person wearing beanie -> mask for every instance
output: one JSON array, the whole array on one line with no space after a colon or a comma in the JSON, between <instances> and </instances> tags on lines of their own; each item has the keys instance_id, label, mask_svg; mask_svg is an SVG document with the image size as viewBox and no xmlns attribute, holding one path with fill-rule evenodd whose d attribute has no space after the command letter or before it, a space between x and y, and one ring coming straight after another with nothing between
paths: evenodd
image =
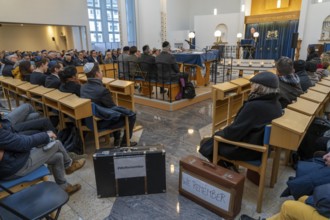
<instances>
[{"instance_id":1,"label":"person wearing beanie","mask_svg":"<svg viewBox=\"0 0 330 220\"><path fill-rule=\"evenodd\" d=\"M299 77L300 81L300 85L303 91L306 92L308 88L312 86L311 80L310 80L306 71L306 62L303 60L298 60L294 61L294 69L297 76Z\"/></svg>"},{"instance_id":2,"label":"person wearing beanie","mask_svg":"<svg viewBox=\"0 0 330 220\"><path fill-rule=\"evenodd\" d=\"M285 108L294 101L303 93L303 91L300 84L300 80L298 76L294 73L293 63L292 59L291 59L287 57L281 57L276 63L276 72L279 78L279 87L280 91L279 93L280 97L279 100L283 109Z\"/></svg>"},{"instance_id":3,"label":"person wearing beanie","mask_svg":"<svg viewBox=\"0 0 330 220\"><path fill-rule=\"evenodd\" d=\"M268 72L261 72L250 79L251 85L251 91L248 98L238 112L233 123L229 125L221 131L217 131L214 135L217 135L229 140L259 145L263 145L263 135L265 126L271 123L272 120L281 116L282 114L282 109L278 99L279 87L279 79L274 73ZM231 160L240 160L242 161L261 160L261 153L242 148L238 148L232 145L221 143L221 147L219 147L219 155L223 156ZM201 145L200 152L205 152L203 148L213 147L213 138ZM220 160L220 165L230 168L233 166ZM213 157L212 153L208 155L202 154L211 161Z\"/></svg>"},{"instance_id":4,"label":"person wearing beanie","mask_svg":"<svg viewBox=\"0 0 330 220\"><path fill-rule=\"evenodd\" d=\"M128 116L130 138L132 137L134 125L136 120L136 115L133 111L123 108L116 106L112 99L112 94L107 88L103 86L102 81L102 73L98 63L86 63L83 68L85 73L87 77L87 83L81 86L80 95L82 98L86 98L91 99L93 103L97 104L97 108L101 107L103 112L103 116L108 114L103 111L106 111L106 108L116 111L121 108L120 112L127 116ZM119 117L118 121L108 120L103 120L98 123L98 129L111 129L123 127L125 124L125 117ZM118 147L119 146L124 147L128 146L126 142L126 133L125 131L120 144L120 131L116 131L113 133L114 137L114 146ZM130 146L135 146L138 144L135 142L130 142Z\"/></svg>"}]
</instances>

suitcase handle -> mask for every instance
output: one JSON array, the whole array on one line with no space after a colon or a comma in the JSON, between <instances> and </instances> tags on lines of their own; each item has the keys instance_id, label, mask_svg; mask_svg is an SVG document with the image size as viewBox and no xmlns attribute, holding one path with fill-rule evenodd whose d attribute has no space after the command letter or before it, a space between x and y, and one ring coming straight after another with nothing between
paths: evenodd
<instances>
[{"instance_id":1,"label":"suitcase handle","mask_svg":"<svg viewBox=\"0 0 330 220\"><path fill-rule=\"evenodd\" d=\"M205 166L212 167L210 168L216 169L216 165L215 165L212 163L206 161L202 161L202 164Z\"/></svg>"}]
</instances>

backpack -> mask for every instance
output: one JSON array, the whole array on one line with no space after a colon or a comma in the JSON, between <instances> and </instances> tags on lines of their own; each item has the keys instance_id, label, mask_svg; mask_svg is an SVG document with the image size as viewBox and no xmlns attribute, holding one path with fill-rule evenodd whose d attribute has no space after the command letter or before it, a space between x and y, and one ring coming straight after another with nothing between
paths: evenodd
<instances>
[{"instance_id":1,"label":"backpack","mask_svg":"<svg viewBox=\"0 0 330 220\"><path fill-rule=\"evenodd\" d=\"M187 82L185 85L184 89L183 87L183 98L191 99L195 97L196 96L195 89L194 85L190 82Z\"/></svg>"},{"instance_id":2,"label":"backpack","mask_svg":"<svg viewBox=\"0 0 330 220\"><path fill-rule=\"evenodd\" d=\"M61 141L65 149L69 152L73 152L79 154L83 154L83 143L81 138L80 133L77 127L73 125L71 125L66 128L58 132L58 136L57 134L58 140L60 140Z\"/></svg>"}]
</instances>

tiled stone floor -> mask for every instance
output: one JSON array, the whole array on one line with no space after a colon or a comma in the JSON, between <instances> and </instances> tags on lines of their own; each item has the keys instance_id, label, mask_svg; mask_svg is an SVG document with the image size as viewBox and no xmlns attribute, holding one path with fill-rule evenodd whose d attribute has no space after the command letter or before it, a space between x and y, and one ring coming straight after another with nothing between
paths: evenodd
<instances>
[{"instance_id":1,"label":"tiled stone floor","mask_svg":"<svg viewBox=\"0 0 330 220\"><path fill-rule=\"evenodd\" d=\"M142 125L143 129L134 133L133 140L138 141L139 145L148 145L163 144L166 151L166 163L167 193L147 195L113 198L97 198L95 178L93 164L92 155L95 150L92 134L87 136L87 148L88 158L85 166L80 170L67 177L70 183L80 183L82 186L82 190L71 196L69 201L63 208L59 220L95 220L128 219L140 220L149 219L187 219L191 220L210 219L221 219L220 217L184 197L179 195L178 191L179 161L182 157L192 154L201 157L197 152L199 142L203 136L208 135L211 133L212 100L207 100L174 112L169 112L139 105L136 105L138 124ZM263 213L259 214L255 212L256 207L255 204L258 187L246 179L245 183L241 213L247 214L257 217L268 217L279 211L280 206L285 199L279 197L280 193L285 189L287 177L294 175L294 170L281 164L279 173L278 182L273 189L269 188L269 178L266 179L266 186L264 194ZM171 174L170 166L174 166L174 170ZM270 166L268 166L268 174L270 171ZM5 100L1 100L5 106ZM102 142L101 146L106 147ZM244 173L244 169L240 172Z\"/></svg>"},{"instance_id":2,"label":"tiled stone floor","mask_svg":"<svg viewBox=\"0 0 330 220\"><path fill-rule=\"evenodd\" d=\"M221 219L216 215L184 197L179 195L178 190L178 178L179 168L178 166L180 158L190 154L200 156L197 152L197 146L201 138L206 135L210 134L211 129L212 101L208 100L175 112L169 112L139 105L136 105L137 113L137 121L144 129L135 133L133 139L141 145L148 145L163 144L166 150L167 193L115 198L97 198L92 156L94 149L93 137L88 135L87 146L87 151L89 155L87 162L84 168L67 177L71 183L78 182L82 184L82 190L72 196L60 215L61 220L81 219L85 220L112 219L187 219L191 220L196 219ZM289 167L281 165L280 168L278 182L273 189L269 188L269 177L266 181L266 186L264 194L263 213L259 214L255 212L256 207L255 204L258 187L246 179L245 183L241 213L249 214L255 217L267 217L279 211L280 206L285 199L279 198L280 193L285 189L285 183L289 175L294 175L294 171ZM174 166L174 173L170 172L170 165ZM270 165L267 170L270 171Z\"/></svg>"}]
</instances>

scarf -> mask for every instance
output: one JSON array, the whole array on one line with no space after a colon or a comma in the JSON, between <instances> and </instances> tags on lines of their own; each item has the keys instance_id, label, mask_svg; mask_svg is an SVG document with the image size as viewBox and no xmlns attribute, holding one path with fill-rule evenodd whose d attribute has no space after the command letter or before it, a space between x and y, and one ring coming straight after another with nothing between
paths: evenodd
<instances>
[{"instance_id":1,"label":"scarf","mask_svg":"<svg viewBox=\"0 0 330 220\"><path fill-rule=\"evenodd\" d=\"M279 76L279 80L283 82L291 85L295 87L300 87L300 78L296 75L298 74L292 73L291 74Z\"/></svg>"}]
</instances>

